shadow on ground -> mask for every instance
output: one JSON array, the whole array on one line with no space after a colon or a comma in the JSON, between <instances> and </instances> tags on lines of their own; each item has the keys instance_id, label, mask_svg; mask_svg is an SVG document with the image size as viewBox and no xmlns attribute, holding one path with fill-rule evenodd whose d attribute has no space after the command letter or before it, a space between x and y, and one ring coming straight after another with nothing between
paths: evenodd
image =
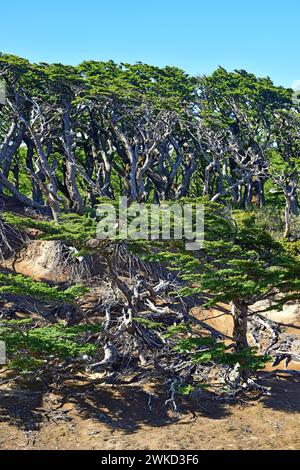
<instances>
[{"instance_id":1,"label":"shadow on ground","mask_svg":"<svg viewBox=\"0 0 300 470\"><path fill-rule=\"evenodd\" d=\"M262 373L261 380L261 384L267 387L270 387L272 392L270 396L265 396L261 398L261 402L265 408L269 408L274 410L283 411L287 413L300 413L300 373L293 375L283 372L270 373Z\"/></svg>"},{"instance_id":2,"label":"shadow on ground","mask_svg":"<svg viewBox=\"0 0 300 470\"><path fill-rule=\"evenodd\" d=\"M38 430L43 422L67 420L70 410L78 415L83 419L89 419L115 429L132 432L138 429L141 425L161 427L175 422L186 417L189 419L199 414L212 419L221 419L228 415L230 411L224 402L205 399L177 399L178 410L175 412L172 405L167 403L168 395L161 392L162 387L152 388L151 393L144 390L142 386L125 386L119 385L111 387L85 385L78 387L66 387L60 390L54 390L50 392L22 390L10 391L0 391L0 422L6 422L26 431ZM50 394L55 397L54 404L49 398Z\"/></svg>"},{"instance_id":3,"label":"shadow on ground","mask_svg":"<svg viewBox=\"0 0 300 470\"><path fill-rule=\"evenodd\" d=\"M213 395L211 399L201 397L177 399L178 412L174 412L171 405L165 403L168 398L160 384L148 391L143 386L135 385L126 385L106 386L85 384L78 386L67 386L58 390L53 390L45 392L41 390L30 390L0 391L0 422L6 422L26 431L38 430L41 424L47 422L60 422L70 420L73 413L83 419L87 419L103 424L109 428L130 433L137 430L142 426L160 427L165 426L180 420L181 424L189 424L192 417L201 416L214 420L219 420L229 416L236 404L218 400ZM300 413L300 399L299 388L300 376L291 377L283 374L263 373L259 382L263 385L271 388L272 396L264 396L259 399L261 404L266 408L283 411L287 413ZM56 399L51 401L50 396Z\"/></svg>"}]
</instances>

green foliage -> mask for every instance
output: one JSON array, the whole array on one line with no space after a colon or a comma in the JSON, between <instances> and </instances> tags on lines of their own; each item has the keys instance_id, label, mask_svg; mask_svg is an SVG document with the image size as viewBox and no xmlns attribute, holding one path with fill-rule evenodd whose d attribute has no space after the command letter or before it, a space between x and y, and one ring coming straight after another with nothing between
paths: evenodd
<instances>
[{"instance_id":1,"label":"green foliage","mask_svg":"<svg viewBox=\"0 0 300 470\"><path fill-rule=\"evenodd\" d=\"M47 284L43 282L35 282L32 278L21 275L5 274L0 274L0 294L16 294L30 296L40 300L54 301L66 303L71 303L88 291L86 289L76 285L62 291L57 287L51 287Z\"/></svg>"},{"instance_id":2,"label":"green foliage","mask_svg":"<svg viewBox=\"0 0 300 470\"><path fill-rule=\"evenodd\" d=\"M192 364L205 364L212 363L220 365L234 365L239 362L241 369L255 371L264 368L267 362L271 360L270 356L257 354L257 350L254 348L245 349L239 352L233 352L228 350L232 347L227 347L224 342L218 341L210 337L193 337L191 336L178 341L173 349L176 352L190 356L190 360Z\"/></svg>"},{"instance_id":3,"label":"green foliage","mask_svg":"<svg viewBox=\"0 0 300 470\"><path fill-rule=\"evenodd\" d=\"M8 359L8 366L11 368L17 368L25 371L45 365L50 361L72 359L85 355L92 356L96 354L98 349L97 345L87 342L88 336L92 333L97 333L101 331L101 324L85 325L79 325L71 327L67 327L61 324L57 324L52 326L40 327L36 326L33 321L0 321L0 340L5 342Z\"/></svg>"},{"instance_id":4,"label":"green foliage","mask_svg":"<svg viewBox=\"0 0 300 470\"><path fill-rule=\"evenodd\" d=\"M7 212L3 214L4 220L9 224L21 230L31 229L35 229L40 232L39 239L44 240L62 240L71 245L81 248L85 246L87 241L92 238L95 238L96 232L96 220L89 216L80 216L76 214L61 214L59 224L57 224L53 221L49 221L41 219L20 216L12 213Z\"/></svg>"},{"instance_id":5,"label":"green foliage","mask_svg":"<svg viewBox=\"0 0 300 470\"><path fill-rule=\"evenodd\" d=\"M179 334L185 334L189 332L189 328L187 324L181 323L179 324L175 324L167 328L167 330L163 335L165 339L168 339L173 337Z\"/></svg>"},{"instance_id":6,"label":"green foliage","mask_svg":"<svg viewBox=\"0 0 300 470\"><path fill-rule=\"evenodd\" d=\"M181 353L186 353L194 350L204 346L212 346L216 345L216 344L215 340L211 337L188 337L183 339L176 344L173 349L177 352L183 354ZM179 332L181 331L176 330Z\"/></svg>"},{"instance_id":7,"label":"green foliage","mask_svg":"<svg viewBox=\"0 0 300 470\"><path fill-rule=\"evenodd\" d=\"M184 396L188 396L192 393L200 389L204 389L209 387L209 384L204 384L204 383L192 385L190 384L185 384L179 383L175 385L175 389L178 394Z\"/></svg>"},{"instance_id":8,"label":"green foliage","mask_svg":"<svg viewBox=\"0 0 300 470\"><path fill-rule=\"evenodd\" d=\"M154 329L163 328L163 323L155 322L151 320L145 318L137 317L136 319L135 317L135 322L136 322L148 328L149 329Z\"/></svg>"},{"instance_id":9,"label":"green foliage","mask_svg":"<svg viewBox=\"0 0 300 470\"><path fill-rule=\"evenodd\" d=\"M234 365L239 362L241 370L245 369L253 371L263 369L267 363L271 360L269 356L257 354L257 348L251 348L236 352L232 352L232 346L227 346L224 342L209 336L197 336L188 324L180 323L181 324L169 326L163 336L166 339L172 339L174 344L172 348L174 352L180 355L187 355L191 364L196 364Z\"/></svg>"},{"instance_id":10,"label":"green foliage","mask_svg":"<svg viewBox=\"0 0 300 470\"><path fill-rule=\"evenodd\" d=\"M256 123L264 119L270 122L273 120L273 114L277 109L291 108L293 104L292 97L292 90L274 86L270 78L259 78L254 75L243 70L237 70L233 72L229 72L220 66L211 76L199 78L203 88L203 92L208 99L205 100L203 114L213 128L217 122L222 127L231 126L234 131L241 133L244 139L249 138L247 126L243 128L239 127L238 117L235 111L237 103L241 112L246 112L251 122Z\"/></svg>"},{"instance_id":11,"label":"green foliage","mask_svg":"<svg viewBox=\"0 0 300 470\"><path fill-rule=\"evenodd\" d=\"M291 241L283 240L282 243L287 253L293 257L297 258L298 260L300 257L300 240Z\"/></svg>"},{"instance_id":12,"label":"green foliage","mask_svg":"<svg viewBox=\"0 0 300 470\"><path fill-rule=\"evenodd\" d=\"M210 230L210 224L206 225L206 238L203 249L198 252L186 252L183 247L175 251L163 251L150 255L149 260L162 262L168 265L170 269L178 271L181 278L188 284L180 290L180 294L186 296L206 292L211 295L205 306L211 306L220 301L226 302L241 301L250 304L266 295L273 287L285 292L289 289L299 293L299 274L300 264L296 257L292 256L291 251L286 250L281 243L273 238L262 226L257 223L255 213L237 211L233 213L236 226L235 231L231 233L232 241L224 235L222 231Z\"/></svg>"},{"instance_id":13,"label":"green foliage","mask_svg":"<svg viewBox=\"0 0 300 470\"><path fill-rule=\"evenodd\" d=\"M169 67L161 68L140 63L132 65L128 64L115 64L113 61L105 62L85 61L77 68L85 76L87 84L87 89L85 94L86 98L93 100L96 98L106 97L111 98L128 107L142 107L144 103L151 102L158 109L168 109L182 111L181 105L191 99L195 91L196 79L189 76L181 70L175 67Z\"/></svg>"}]
</instances>

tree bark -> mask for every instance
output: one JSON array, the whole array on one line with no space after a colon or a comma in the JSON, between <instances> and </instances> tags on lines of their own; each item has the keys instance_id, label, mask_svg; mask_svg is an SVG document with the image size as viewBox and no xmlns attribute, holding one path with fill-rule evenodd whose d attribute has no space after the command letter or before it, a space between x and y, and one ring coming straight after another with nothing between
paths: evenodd
<instances>
[{"instance_id":1,"label":"tree bark","mask_svg":"<svg viewBox=\"0 0 300 470\"><path fill-rule=\"evenodd\" d=\"M70 118L70 105L67 105L63 112L64 133L64 137L66 160L66 183L67 187L74 209L78 214L82 215L84 211L84 203L82 198L77 187L76 180L76 165L75 158L73 154L73 140L71 131Z\"/></svg>"},{"instance_id":2,"label":"tree bark","mask_svg":"<svg viewBox=\"0 0 300 470\"><path fill-rule=\"evenodd\" d=\"M0 171L0 184L1 184L5 187L18 199L20 203L24 204L26 206L35 208L40 209L45 209L45 206L43 206L35 202L28 198L17 190L15 186L15 185L5 178L3 174Z\"/></svg>"},{"instance_id":3,"label":"tree bark","mask_svg":"<svg viewBox=\"0 0 300 470\"><path fill-rule=\"evenodd\" d=\"M248 315L248 307L246 303L240 300L235 301L231 302L231 312L233 319L234 324L233 331L233 337L235 344L235 348L238 353L248 347L247 335L248 323L247 319Z\"/></svg>"},{"instance_id":4,"label":"tree bark","mask_svg":"<svg viewBox=\"0 0 300 470\"><path fill-rule=\"evenodd\" d=\"M33 201L41 205L43 205L43 196L38 184L36 183L35 178L32 177L31 173L34 173L34 166L33 162L34 152L34 145L31 140L25 143L27 144L26 165L29 170L30 170L29 177L31 181L32 189L32 197ZM39 178L40 174L35 173L37 178Z\"/></svg>"},{"instance_id":5,"label":"tree bark","mask_svg":"<svg viewBox=\"0 0 300 470\"><path fill-rule=\"evenodd\" d=\"M17 151L21 145L23 138L24 133L24 129L23 124L17 133L18 128L17 123L13 123L8 133L5 138L0 151L0 165L2 168L3 176L7 179L9 174L11 163ZM3 189L0 184L0 194Z\"/></svg>"},{"instance_id":6,"label":"tree bark","mask_svg":"<svg viewBox=\"0 0 300 470\"><path fill-rule=\"evenodd\" d=\"M285 227L284 238L288 239L291 235L291 198L289 194L285 193L285 202L286 200L285 209Z\"/></svg>"}]
</instances>

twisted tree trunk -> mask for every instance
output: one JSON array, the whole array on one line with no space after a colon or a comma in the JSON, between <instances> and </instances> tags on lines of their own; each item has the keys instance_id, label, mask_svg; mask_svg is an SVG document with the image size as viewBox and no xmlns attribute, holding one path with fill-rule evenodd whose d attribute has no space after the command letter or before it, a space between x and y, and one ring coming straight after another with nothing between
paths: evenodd
<instances>
[{"instance_id":1,"label":"twisted tree trunk","mask_svg":"<svg viewBox=\"0 0 300 470\"><path fill-rule=\"evenodd\" d=\"M291 235L291 199L289 195L285 193L285 213L284 211L285 217L285 227L284 238L288 239Z\"/></svg>"},{"instance_id":2,"label":"twisted tree trunk","mask_svg":"<svg viewBox=\"0 0 300 470\"><path fill-rule=\"evenodd\" d=\"M233 331L233 337L235 344L235 348L238 353L248 347L247 335L248 323L247 319L248 313L248 305L244 302L240 300L235 301L231 302L231 312L233 319L234 324Z\"/></svg>"},{"instance_id":3,"label":"twisted tree trunk","mask_svg":"<svg viewBox=\"0 0 300 470\"><path fill-rule=\"evenodd\" d=\"M73 140L70 121L70 106L71 105L67 104L63 112L64 134L64 140L66 160L66 183L67 187L74 210L79 214L83 214L84 210L84 202L79 192L76 181L76 163L75 158L73 152Z\"/></svg>"}]
</instances>

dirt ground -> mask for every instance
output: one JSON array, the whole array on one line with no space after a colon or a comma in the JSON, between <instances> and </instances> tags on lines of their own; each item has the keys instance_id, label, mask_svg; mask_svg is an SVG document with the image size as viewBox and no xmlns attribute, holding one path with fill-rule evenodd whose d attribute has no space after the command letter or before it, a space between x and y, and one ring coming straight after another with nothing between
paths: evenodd
<instances>
[{"instance_id":1,"label":"dirt ground","mask_svg":"<svg viewBox=\"0 0 300 470\"><path fill-rule=\"evenodd\" d=\"M53 449L144 450L207 450L295 449L300 450L300 375L290 376L285 373L263 372L261 383L272 388L272 395L251 401L236 403L226 403L216 400L209 400L200 396L189 401L178 403L179 411L176 413L163 403L167 397L161 396L161 389L153 387L148 389L144 386L83 386L66 388L58 392L45 394L40 390L32 391L2 389L0 393L0 449L38 450Z\"/></svg>"},{"instance_id":2,"label":"dirt ground","mask_svg":"<svg viewBox=\"0 0 300 470\"><path fill-rule=\"evenodd\" d=\"M201 394L196 398L178 402L178 413L164 404L168 397L164 394L162 385L92 385L88 382L71 383L59 390L45 391L41 385L24 389L11 389L6 385L0 387L0 450L9 450L139 450L252 450L257 449L300 450L300 362L291 361L286 369L283 361L276 367L267 366L265 371L261 373L260 384L271 388L271 396L263 396L255 400L248 397L244 400L237 402L225 403L216 399L211 400ZM230 336L232 319L224 305L217 310L199 313L196 316L224 334ZM287 331L298 336L300 331L300 321L291 324L287 316Z\"/></svg>"}]
</instances>

